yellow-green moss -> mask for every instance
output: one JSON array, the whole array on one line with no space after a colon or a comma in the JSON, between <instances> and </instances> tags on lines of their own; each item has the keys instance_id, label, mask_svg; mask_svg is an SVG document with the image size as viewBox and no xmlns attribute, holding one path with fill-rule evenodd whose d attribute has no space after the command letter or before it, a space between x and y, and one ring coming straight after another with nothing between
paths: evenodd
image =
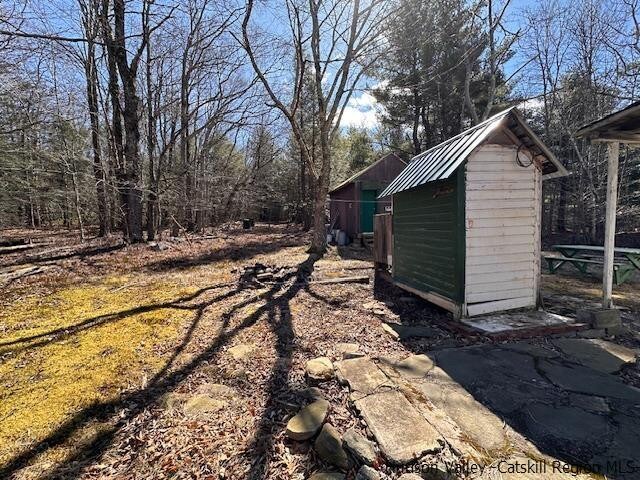
<instances>
[{"instance_id":1,"label":"yellow-green moss","mask_svg":"<svg viewBox=\"0 0 640 480\"><path fill-rule=\"evenodd\" d=\"M150 377L162 367L167 358L157 351L170 352L171 348L156 348L174 343L186 321L194 316L194 311L171 308L155 308L145 313L121 315L78 331L55 337L47 336L29 340L24 339L62 328L70 328L86 320L127 311L141 306L166 303L193 293L197 289L181 286L180 282L158 282L142 276L138 279L122 276L105 278L99 282L64 288L43 298L32 296L15 302L0 313L0 330L4 330L0 348L0 446L0 466L26 447L50 434L70 416L97 401L104 401L117 397L123 390L141 387L145 375ZM6 343L25 340L12 345Z\"/></svg>"}]
</instances>

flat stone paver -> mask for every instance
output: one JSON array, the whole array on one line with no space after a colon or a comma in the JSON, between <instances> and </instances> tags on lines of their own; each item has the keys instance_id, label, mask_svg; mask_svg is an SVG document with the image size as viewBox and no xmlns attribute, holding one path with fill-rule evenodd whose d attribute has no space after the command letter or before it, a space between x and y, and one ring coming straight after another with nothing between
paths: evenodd
<instances>
[{"instance_id":1,"label":"flat stone paver","mask_svg":"<svg viewBox=\"0 0 640 480\"><path fill-rule=\"evenodd\" d=\"M227 401L222 399L212 397L205 394L198 394L189 398L183 405L183 410L186 415L198 417L205 417L210 414L217 412L227 406Z\"/></svg>"},{"instance_id":2,"label":"flat stone paver","mask_svg":"<svg viewBox=\"0 0 640 480\"><path fill-rule=\"evenodd\" d=\"M388 324L383 322L381 326L384 332L388 334L391 338L395 340L399 340L401 338L400 337L397 331Z\"/></svg>"},{"instance_id":3,"label":"flat stone paver","mask_svg":"<svg viewBox=\"0 0 640 480\"><path fill-rule=\"evenodd\" d=\"M288 437L298 441L306 440L314 436L320 429L323 423L326 418L329 407L329 402L323 399L319 399L305 407L297 414L288 421L286 428L286 433Z\"/></svg>"},{"instance_id":4,"label":"flat stone paver","mask_svg":"<svg viewBox=\"0 0 640 480\"><path fill-rule=\"evenodd\" d=\"M536 364L542 358L524 352L496 346L481 346L449 349L432 354L437 364L455 383L474 396L478 401L492 410L503 413L520 411L532 397L551 402L557 401L553 392L549 390L547 380L539 374ZM537 354L542 352L535 348ZM513 394L505 395L505 391Z\"/></svg>"},{"instance_id":5,"label":"flat stone paver","mask_svg":"<svg viewBox=\"0 0 640 480\"><path fill-rule=\"evenodd\" d=\"M518 344L484 345L445 350L432 354L436 367L427 375L428 379L442 369L449 378L478 402L496 419L504 420L509 427L521 435L539 452L571 464L599 464L605 471L609 463L608 478L625 479L636 479L639 471L613 471L616 465L640 465L640 390L624 383L618 376L606 373L575 363L571 357L550 354L547 347L533 343L519 342ZM469 424L470 404L467 400L455 401L455 397L442 395L442 399L434 401L464 430L480 422L472 418ZM548 471L547 474L533 478L558 478ZM529 478L515 474L503 478ZM430 394L425 385L424 394Z\"/></svg>"},{"instance_id":6,"label":"flat stone paver","mask_svg":"<svg viewBox=\"0 0 640 480\"><path fill-rule=\"evenodd\" d=\"M346 476L342 473L336 472L316 472L309 477L308 480L344 480Z\"/></svg>"},{"instance_id":7,"label":"flat stone paver","mask_svg":"<svg viewBox=\"0 0 640 480\"><path fill-rule=\"evenodd\" d=\"M434 367L425 381L413 383L416 388L437 407L446 413L459 427L477 450L500 453L508 446L509 440L506 434L502 420L479 402L469 393L456 382L452 380L446 372L438 367Z\"/></svg>"},{"instance_id":8,"label":"flat stone paver","mask_svg":"<svg viewBox=\"0 0 640 480\"><path fill-rule=\"evenodd\" d=\"M596 339L585 339L561 338L553 341L553 344L569 357L572 360L582 365L604 373L613 373L618 372L623 365L635 361L636 351L604 340Z\"/></svg>"},{"instance_id":9,"label":"flat stone paver","mask_svg":"<svg viewBox=\"0 0 640 480\"><path fill-rule=\"evenodd\" d=\"M366 396L356 401L355 406L365 421L369 429L373 434L383 455L393 464L402 465L411 462L427 452L438 451L441 447L441 437L435 429L399 391L389 390Z\"/></svg>"},{"instance_id":10,"label":"flat stone paver","mask_svg":"<svg viewBox=\"0 0 640 480\"><path fill-rule=\"evenodd\" d=\"M353 428L351 428L345 432L343 436L343 444L346 450L350 452L360 463L371 466L377 461L377 453L374 444Z\"/></svg>"},{"instance_id":11,"label":"flat stone paver","mask_svg":"<svg viewBox=\"0 0 640 480\"><path fill-rule=\"evenodd\" d=\"M606 340L600 339L589 339L588 341L602 348L611 354L616 356L622 360L626 363L633 363L640 354L638 350L625 347Z\"/></svg>"},{"instance_id":12,"label":"flat stone paver","mask_svg":"<svg viewBox=\"0 0 640 480\"><path fill-rule=\"evenodd\" d=\"M359 344L355 343L348 343L342 342L335 345L335 350L339 356L340 359L346 359L353 358L363 356L359 354L360 352L360 348Z\"/></svg>"},{"instance_id":13,"label":"flat stone paver","mask_svg":"<svg viewBox=\"0 0 640 480\"><path fill-rule=\"evenodd\" d=\"M313 382L323 382L332 379L334 375L334 366L330 359L326 357L319 357L314 359L307 361L305 369L307 378Z\"/></svg>"},{"instance_id":14,"label":"flat stone paver","mask_svg":"<svg viewBox=\"0 0 640 480\"><path fill-rule=\"evenodd\" d=\"M434 338L440 336L442 332L435 328L425 325L405 325L393 323L388 323L388 327L394 331L399 339L402 340L410 338Z\"/></svg>"},{"instance_id":15,"label":"flat stone paver","mask_svg":"<svg viewBox=\"0 0 640 480\"><path fill-rule=\"evenodd\" d=\"M609 413L610 409L605 398L592 395L575 393L570 393L568 398L571 405L586 411L605 414Z\"/></svg>"},{"instance_id":16,"label":"flat stone paver","mask_svg":"<svg viewBox=\"0 0 640 480\"><path fill-rule=\"evenodd\" d=\"M503 348L517 352L529 355L536 358L558 358L560 355L556 352L550 348L543 346L526 342L516 342L518 343L507 344L503 345Z\"/></svg>"},{"instance_id":17,"label":"flat stone paver","mask_svg":"<svg viewBox=\"0 0 640 480\"><path fill-rule=\"evenodd\" d=\"M401 361L392 364L393 368L402 376L407 379L416 379L423 378L433 369L434 365L433 360L426 355L422 354L420 355L412 355Z\"/></svg>"},{"instance_id":18,"label":"flat stone paver","mask_svg":"<svg viewBox=\"0 0 640 480\"><path fill-rule=\"evenodd\" d=\"M619 428L611 438L610 443L603 442L596 455L589 461L592 463L598 463L602 465L607 465L607 462L611 463L622 462L617 464L622 466L627 464L630 460L636 468L636 473L626 471L626 475L620 475L620 478L627 478L636 480L640 475L640 470L637 469L640 463L638 459L640 455L638 445L640 445L639 437L640 427L640 419L637 415L633 416L615 415L613 418L617 425L623 425L623 428ZM614 475L610 475L611 478L618 478Z\"/></svg>"},{"instance_id":19,"label":"flat stone paver","mask_svg":"<svg viewBox=\"0 0 640 480\"><path fill-rule=\"evenodd\" d=\"M230 399L236 398L237 394L233 388L223 384L213 383L203 383L198 389L198 393L206 394L212 397L220 397Z\"/></svg>"},{"instance_id":20,"label":"flat stone paver","mask_svg":"<svg viewBox=\"0 0 640 480\"><path fill-rule=\"evenodd\" d=\"M593 413L571 406L552 406L540 403L531 403L526 409L525 421L527 426L527 430L538 436L546 436L563 441L584 443L591 442L593 448L597 448L600 443L610 435L608 417Z\"/></svg>"},{"instance_id":21,"label":"flat stone paver","mask_svg":"<svg viewBox=\"0 0 640 480\"><path fill-rule=\"evenodd\" d=\"M244 360L248 359L251 353L255 348L253 345L247 344L239 344L229 348L228 351L235 360Z\"/></svg>"},{"instance_id":22,"label":"flat stone paver","mask_svg":"<svg viewBox=\"0 0 640 480\"><path fill-rule=\"evenodd\" d=\"M371 394L385 388L394 388L394 384L387 377L370 358L366 357L345 360L336 363L336 367L339 379L349 385L354 399Z\"/></svg>"},{"instance_id":23,"label":"flat stone paver","mask_svg":"<svg viewBox=\"0 0 640 480\"><path fill-rule=\"evenodd\" d=\"M461 320L462 323L478 331L490 334L544 327L572 325L576 321L572 318L544 311L512 312L501 314L492 314L487 316L467 318Z\"/></svg>"},{"instance_id":24,"label":"flat stone paver","mask_svg":"<svg viewBox=\"0 0 640 480\"><path fill-rule=\"evenodd\" d=\"M640 403L640 390L625 384L617 377L584 366L573 364L563 364L559 362L551 361L541 361L539 365L540 369L552 383L561 388L569 391L605 397L610 397L632 401Z\"/></svg>"},{"instance_id":25,"label":"flat stone paver","mask_svg":"<svg viewBox=\"0 0 640 480\"><path fill-rule=\"evenodd\" d=\"M347 469L350 464L348 454L344 449L342 443L342 438L338 430L330 424L326 422L314 443L314 448L316 452L324 461L341 469Z\"/></svg>"}]
</instances>

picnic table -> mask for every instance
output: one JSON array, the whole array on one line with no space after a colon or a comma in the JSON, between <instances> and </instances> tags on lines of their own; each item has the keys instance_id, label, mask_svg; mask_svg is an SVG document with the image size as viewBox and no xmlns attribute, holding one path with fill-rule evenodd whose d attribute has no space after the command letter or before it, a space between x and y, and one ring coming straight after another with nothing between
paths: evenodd
<instances>
[{"instance_id":1,"label":"picnic table","mask_svg":"<svg viewBox=\"0 0 640 480\"><path fill-rule=\"evenodd\" d=\"M548 264L550 272L554 273L566 263L571 264L583 273L587 273L588 267L595 264L600 265L604 265L604 247L600 246L586 245L553 245L552 248L562 254L561 256L553 254L544 257ZM621 284L631 277L635 270L640 270L640 249L628 248L619 247L614 250L615 259L614 262L614 283L617 285Z\"/></svg>"}]
</instances>

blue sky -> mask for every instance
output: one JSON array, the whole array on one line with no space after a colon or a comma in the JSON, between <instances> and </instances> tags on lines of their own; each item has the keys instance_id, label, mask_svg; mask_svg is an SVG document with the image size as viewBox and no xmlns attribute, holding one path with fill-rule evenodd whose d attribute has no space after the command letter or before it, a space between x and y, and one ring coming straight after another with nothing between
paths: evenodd
<instances>
[{"instance_id":1,"label":"blue sky","mask_svg":"<svg viewBox=\"0 0 640 480\"><path fill-rule=\"evenodd\" d=\"M48 25L42 27L46 30L64 35L78 35L78 8L75 0L65 0L37 1L28 3L29 13L33 13L35 17L48 19ZM363 91L354 94L343 116L342 126L359 126L373 129L377 123L377 106L373 96L364 88L375 86L376 81L370 79L363 82ZM255 21L264 29L273 34L278 35L286 26L286 21L282 17L283 13L278 7L281 2L277 1L260 3L260 7L256 11ZM507 11L506 22L511 31L515 31L524 26L522 11L527 8L536 6L538 2L527 0L511 0ZM525 60L521 55L516 55L505 67L507 77L521 66ZM566 4L566 0L559 0L560 3ZM503 0L497 0L497 3L502 4ZM269 10L268 14L264 10Z\"/></svg>"}]
</instances>

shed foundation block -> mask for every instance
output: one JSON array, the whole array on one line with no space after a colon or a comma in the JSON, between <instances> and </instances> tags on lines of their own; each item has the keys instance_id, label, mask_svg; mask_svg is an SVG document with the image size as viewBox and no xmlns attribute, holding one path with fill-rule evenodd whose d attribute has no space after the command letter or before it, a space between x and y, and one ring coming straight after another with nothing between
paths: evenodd
<instances>
[{"instance_id":1,"label":"shed foundation block","mask_svg":"<svg viewBox=\"0 0 640 480\"><path fill-rule=\"evenodd\" d=\"M595 310L582 310L577 312L577 320L580 322L589 323L593 329L615 329L621 327L620 311L616 309L597 309Z\"/></svg>"}]
</instances>

